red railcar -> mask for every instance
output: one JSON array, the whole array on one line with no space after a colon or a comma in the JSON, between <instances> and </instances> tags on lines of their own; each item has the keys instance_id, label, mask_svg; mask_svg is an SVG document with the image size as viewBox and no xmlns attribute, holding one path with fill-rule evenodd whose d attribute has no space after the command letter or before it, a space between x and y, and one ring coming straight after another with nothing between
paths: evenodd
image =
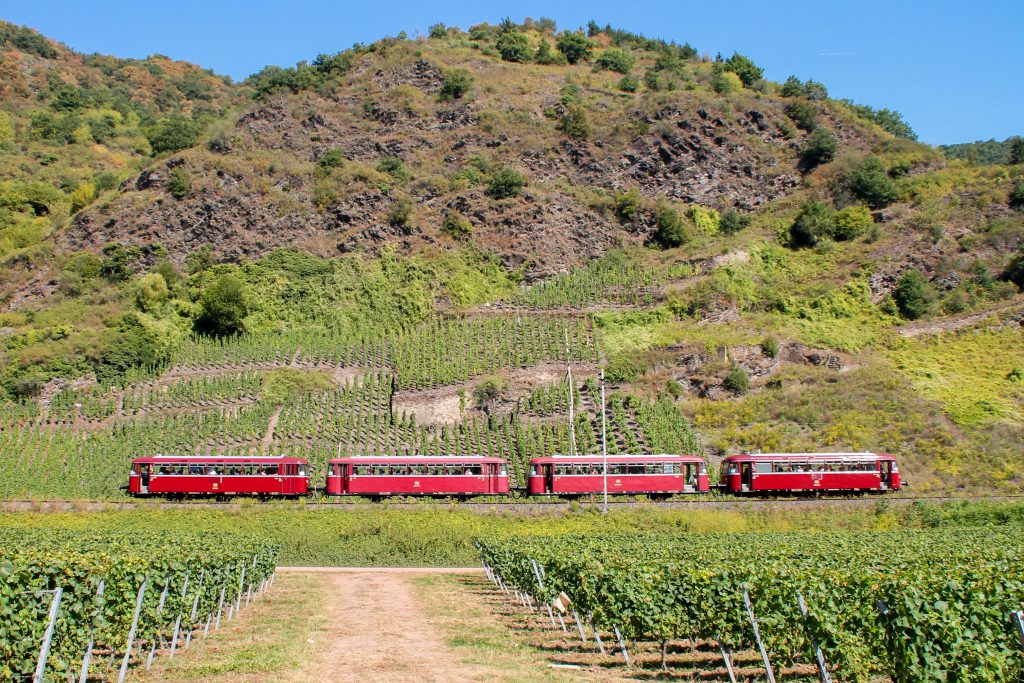
<instances>
[{"instance_id":1,"label":"red railcar","mask_svg":"<svg viewBox=\"0 0 1024 683\"><path fill-rule=\"evenodd\" d=\"M504 495L509 493L509 479L505 461L496 457L468 456L359 456L330 460L325 491L330 495L360 495L372 497L390 495L461 496L490 495Z\"/></svg>"},{"instance_id":2,"label":"red railcar","mask_svg":"<svg viewBox=\"0 0 1024 683\"><path fill-rule=\"evenodd\" d=\"M776 453L744 454L724 458L721 467L721 484L725 491L738 494L831 491L861 492L866 491L895 491L901 488L899 469L895 460L890 454L860 453Z\"/></svg>"},{"instance_id":3,"label":"red railcar","mask_svg":"<svg viewBox=\"0 0 1024 683\"><path fill-rule=\"evenodd\" d=\"M616 455L607 457L608 467L607 487L610 494L643 494L665 496L673 494L705 492L709 490L709 480L704 460L697 456L653 455ZM531 459L528 486L528 495L577 495L601 493L604 489L603 463L602 456L554 456Z\"/></svg>"},{"instance_id":4,"label":"red railcar","mask_svg":"<svg viewBox=\"0 0 1024 683\"><path fill-rule=\"evenodd\" d=\"M307 495L309 488L308 464L306 460L292 457L278 456L160 456L137 458L133 462L129 478L129 493L139 496L164 496L171 497L204 496L226 497L231 496L294 497Z\"/></svg>"}]
</instances>

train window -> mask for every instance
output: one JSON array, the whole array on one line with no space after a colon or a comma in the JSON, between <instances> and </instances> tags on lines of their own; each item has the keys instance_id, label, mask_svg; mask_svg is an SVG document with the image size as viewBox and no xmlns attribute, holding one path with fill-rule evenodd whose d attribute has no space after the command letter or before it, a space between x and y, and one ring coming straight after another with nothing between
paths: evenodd
<instances>
[{"instance_id":1,"label":"train window","mask_svg":"<svg viewBox=\"0 0 1024 683\"><path fill-rule=\"evenodd\" d=\"M470 465L465 468L464 473L470 475L478 476L482 474L482 469L481 465Z\"/></svg>"},{"instance_id":2,"label":"train window","mask_svg":"<svg viewBox=\"0 0 1024 683\"><path fill-rule=\"evenodd\" d=\"M507 468L506 463L502 462L499 467L499 473L502 477L507 475Z\"/></svg>"},{"instance_id":3,"label":"train window","mask_svg":"<svg viewBox=\"0 0 1024 683\"><path fill-rule=\"evenodd\" d=\"M665 463L664 468L664 472L667 474L680 474L680 467L679 463Z\"/></svg>"},{"instance_id":4,"label":"train window","mask_svg":"<svg viewBox=\"0 0 1024 683\"><path fill-rule=\"evenodd\" d=\"M352 474L360 476L366 476L374 474L374 468L368 465L352 465Z\"/></svg>"},{"instance_id":5,"label":"train window","mask_svg":"<svg viewBox=\"0 0 1024 683\"><path fill-rule=\"evenodd\" d=\"M759 474L768 473L772 472L772 462L756 462L755 465L754 471Z\"/></svg>"},{"instance_id":6,"label":"train window","mask_svg":"<svg viewBox=\"0 0 1024 683\"><path fill-rule=\"evenodd\" d=\"M427 474L430 476L441 476L445 473L443 465L428 465L427 468Z\"/></svg>"},{"instance_id":7,"label":"train window","mask_svg":"<svg viewBox=\"0 0 1024 683\"><path fill-rule=\"evenodd\" d=\"M531 464L530 471L530 476L539 476L538 467L536 464ZM504 475L504 470L505 468L503 464L503 466L503 473Z\"/></svg>"}]
</instances>

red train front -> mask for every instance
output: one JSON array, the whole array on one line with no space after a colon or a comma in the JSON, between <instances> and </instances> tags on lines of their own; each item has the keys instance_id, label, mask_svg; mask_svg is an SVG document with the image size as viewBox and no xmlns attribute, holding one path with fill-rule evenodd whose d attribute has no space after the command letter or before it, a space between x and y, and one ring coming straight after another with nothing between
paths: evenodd
<instances>
[{"instance_id":1,"label":"red train front","mask_svg":"<svg viewBox=\"0 0 1024 683\"><path fill-rule=\"evenodd\" d=\"M304 459L281 456L160 456L134 459L130 473L128 491L135 496L164 496L171 497L204 496L227 497L231 496L294 497L307 495L309 488L308 464Z\"/></svg>"},{"instance_id":2,"label":"red train front","mask_svg":"<svg viewBox=\"0 0 1024 683\"><path fill-rule=\"evenodd\" d=\"M724 458L721 467L721 485L726 492L738 494L845 491L855 492L870 491L896 491L902 487L897 463L891 455L870 453L775 453L753 454L745 453Z\"/></svg>"},{"instance_id":3,"label":"red train front","mask_svg":"<svg viewBox=\"0 0 1024 683\"><path fill-rule=\"evenodd\" d=\"M329 495L361 495L365 496L406 495L446 496L505 495L509 493L509 479L505 461L496 457L466 456L365 456L340 458L330 461L325 491Z\"/></svg>"},{"instance_id":4,"label":"red train front","mask_svg":"<svg viewBox=\"0 0 1024 683\"><path fill-rule=\"evenodd\" d=\"M667 496L672 494L705 492L710 489L705 460L696 456L650 455L616 455L607 457L608 468L607 485L609 494L638 494ZM603 460L601 456L554 456L531 459L528 486L528 495L579 495L603 493L604 487Z\"/></svg>"}]
</instances>

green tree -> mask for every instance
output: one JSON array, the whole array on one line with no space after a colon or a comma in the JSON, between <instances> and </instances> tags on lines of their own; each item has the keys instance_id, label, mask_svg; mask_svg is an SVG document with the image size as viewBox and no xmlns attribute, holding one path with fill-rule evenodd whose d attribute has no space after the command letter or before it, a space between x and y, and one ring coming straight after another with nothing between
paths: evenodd
<instances>
[{"instance_id":1,"label":"green tree","mask_svg":"<svg viewBox=\"0 0 1024 683\"><path fill-rule=\"evenodd\" d=\"M532 57L532 52L529 40L526 35L514 30L502 32L495 44L503 60L517 63L529 62Z\"/></svg>"},{"instance_id":2,"label":"green tree","mask_svg":"<svg viewBox=\"0 0 1024 683\"><path fill-rule=\"evenodd\" d=\"M590 40L580 32L566 32L559 39L556 44L558 51L562 53L570 64L575 64L581 61L585 61L590 58L592 50L592 44Z\"/></svg>"},{"instance_id":3,"label":"green tree","mask_svg":"<svg viewBox=\"0 0 1024 683\"><path fill-rule=\"evenodd\" d=\"M434 39L447 38L448 34L447 28L444 23L437 23L429 27L429 37Z\"/></svg>"},{"instance_id":4,"label":"green tree","mask_svg":"<svg viewBox=\"0 0 1024 683\"><path fill-rule=\"evenodd\" d=\"M1009 163L1015 165L1024 164L1024 138L1018 137L1011 142L1009 156Z\"/></svg>"},{"instance_id":5,"label":"green tree","mask_svg":"<svg viewBox=\"0 0 1024 683\"><path fill-rule=\"evenodd\" d=\"M146 135L154 155L175 152L193 146L198 142L200 131L196 124L178 115L161 121L146 130Z\"/></svg>"},{"instance_id":6,"label":"green tree","mask_svg":"<svg viewBox=\"0 0 1024 683\"><path fill-rule=\"evenodd\" d=\"M1024 246L1021 249L1015 257L1010 262L1001 275L1001 279L1014 283L1024 291Z\"/></svg>"},{"instance_id":7,"label":"green tree","mask_svg":"<svg viewBox=\"0 0 1024 683\"><path fill-rule=\"evenodd\" d=\"M785 107L785 112L794 122L798 127L806 131L813 132L817 125L817 110L809 101L803 100L798 100L788 103Z\"/></svg>"},{"instance_id":8,"label":"green tree","mask_svg":"<svg viewBox=\"0 0 1024 683\"><path fill-rule=\"evenodd\" d=\"M905 272L899 279L892 293L893 298L901 315L907 319L914 320L919 318L928 313L934 300L934 291L931 285L919 270L912 269Z\"/></svg>"},{"instance_id":9,"label":"green tree","mask_svg":"<svg viewBox=\"0 0 1024 683\"><path fill-rule=\"evenodd\" d=\"M801 150L801 156L805 163L812 167L833 161L839 145L832 133L823 128L819 128L810 135Z\"/></svg>"},{"instance_id":10,"label":"green tree","mask_svg":"<svg viewBox=\"0 0 1024 683\"><path fill-rule=\"evenodd\" d=\"M470 75L467 71L459 69L447 73L443 82L438 96L440 100L445 101L460 99L468 92L471 86L472 80Z\"/></svg>"},{"instance_id":11,"label":"green tree","mask_svg":"<svg viewBox=\"0 0 1024 683\"><path fill-rule=\"evenodd\" d=\"M734 53L729 59L724 62L725 70L736 74L740 78L744 85L748 87L758 80L763 78L763 69L757 66L752 60L738 53Z\"/></svg>"},{"instance_id":12,"label":"green tree","mask_svg":"<svg viewBox=\"0 0 1024 683\"><path fill-rule=\"evenodd\" d=\"M726 95L737 92L742 89L742 82L740 78L737 74L728 71L724 71L719 73L715 76L712 84L715 91L720 94Z\"/></svg>"},{"instance_id":13,"label":"green tree","mask_svg":"<svg viewBox=\"0 0 1024 683\"><path fill-rule=\"evenodd\" d=\"M1014 188L1010 194L1009 202L1012 207L1024 210L1024 180L1018 180L1015 184Z\"/></svg>"},{"instance_id":14,"label":"green tree","mask_svg":"<svg viewBox=\"0 0 1024 683\"><path fill-rule=\"evenodd\" d=\"M601 54L595 62L594 70L608 70L624 74L629 73L635 62L635 58L629 53L619 49L609 49Z\"/></svg>"},{"instance_id":15,"label":"green tree","mask_svg":"<svg viewBox=\"0 0 1024 683\"><path fill-rule=\"evenodd\" d=\"M734 234L739 232L748 226L751 220L749 215L742 214L734 209L731 208L724 211L720 216L719 229L723 234Z\"/></svg>"},{"instance_id":16,"label":"green tree","mask_svg":"<svg viewBox=\"0 0 1024 683\"><path fill-rule=\"evenodd\" d=\"M834 213L830 206L814 200L805 203L789 230L789 246L795 249L815 246L821 238L830 236L833 229Z\"/></svg>"},{"instance_id":17,"label":"green tree","mask_svg":"<svg viewBox=\"0 0 1024 683\"><path fill-rule=\"evenodd\" d=\"M186 271L190 274L196 274L201 273L213 266L216 262L213 254L213 250L211 244L204 244L197 250L188 254L186 258Z\"/></svg>"},{"instance_id":18,"label":"green tree","mask_svg":"<svg viewBox=\"0 0 1024 683\"><path fill-rule=\"evenodd\" d=\"M204 289L200 298L200 312L195 321L196 330L205 334L220 336L237 334L244 330L244 319L248 312L246 285L233 274L223 274Z\"/></svg>"},{"instance_id":19,"label":"green tree","mask_svg":"<svg viewBox=\"0 0 1024 683\"><path fill-rule=\"evenodd\" d=\"M888 170L884 162L878 156L868 156L854 169L846 176L846 186L853 195L863 201L870 207L874 209L882 208L899 199L900 193L899 188L888 174Z\"/></svg>"},{"instance_id":20,"label":"green tree","mask_svg":"<svg viewBox=\"0 0 1024 683\"><path fill-rule=\"evenodd\" d=\"M188 195L192 190L191 176L185 167L175 167L170 174L167 185L168 192L177 199L181 199Z\"/></svg>"},{"instance_id":21,"label":"green tree","mask_svg":"<svg viewBox=\"0 0 1024 683\"><path fill-rule=\"evenodd\" d=\"M659 207L656 212L656 229L654 237L655 241L665 248L674 248L686 243L689 238L685 220L678 212L666 204Z\"/></svg>"},{"instance_id":22,"label":"green tree","mask_svg":"<svg viewBox=\"0 0 1024 683\"><path fill-rule=\"evenodd\" d=\"M490 176L487 184L486 195L494 199L504 199L517 196L526 185L527 181L523 175L512 169L507 167L502 167Z\"/></svg>"},{"instance_id":23,"label":"green tree","mask_svg":"<svg viewBox=\"0 0 1024 683\"><path fill-rule=\"evenodd\" d=\"M540 42L534 58L535 63L546 65L563 64L567 62L565 55L553 49L550 42L546 38L542 38Z\"/></svg>"},{"instance_id":24,"label":"green tree","mask_svg":"<svg viewBox=\"0 0 1024 683\"><path fill-rule=\"evenodd\" d=\"M169 289L166 281L160 273L149 273L140 278L136 286L135 297L136 304L141 311L154 311L168 299Z\"/></svg>"},{"instance_id":25,"label":"green tree","mask_svg":"<svg viewBox=\"0 0 1024 683\"><path fill-rule=\"evenodd\" d=\"M626 74L618 81L617 86L622 92L634 93L638 91L640 84L640 80L632 74Z\"/></svg>"},{"instance_id":26,"label":"green tree","mask_svg":"<svg viewBox=\"0 0 1024 683\"><path fill-rule=\"evenodd\" d=\"M413 201L408 197L404 196L396 199L392 205L387 216L387 223L393 227L401 229L404 233L408 234L412 231L409 222L413 209Z\"/></svg>"},{"instance_id":27,"label":"green tree","mask_svg":"<svg viewBox=\"0 0 1024 683\"><path fill-rule=\"evenodd\" d=\"M581 105L569 105L565 110L558 124L558 129L570 137L579 140L584 140L588 138L591 132L591 127L586 110Z\"/></svg>"}]
</instances>

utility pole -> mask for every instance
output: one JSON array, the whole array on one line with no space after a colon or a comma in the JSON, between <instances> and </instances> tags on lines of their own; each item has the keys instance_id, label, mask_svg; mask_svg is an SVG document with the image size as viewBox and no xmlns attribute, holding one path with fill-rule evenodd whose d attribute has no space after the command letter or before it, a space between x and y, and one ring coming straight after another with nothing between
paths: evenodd
<instances>
[{"instance_id":1,"label":"utility pole","mask_svg":"<svg viewBox=\"0 0 1024 683\"><path fill-rule=\"evenodd\" d=\"M600 371L601 414L602 451L603 471L603 504L602 513L606 514L608 510L608 472L607 449L606 424L605 394L604 371L602 367Z\"/></svg>"}]
</instances>

